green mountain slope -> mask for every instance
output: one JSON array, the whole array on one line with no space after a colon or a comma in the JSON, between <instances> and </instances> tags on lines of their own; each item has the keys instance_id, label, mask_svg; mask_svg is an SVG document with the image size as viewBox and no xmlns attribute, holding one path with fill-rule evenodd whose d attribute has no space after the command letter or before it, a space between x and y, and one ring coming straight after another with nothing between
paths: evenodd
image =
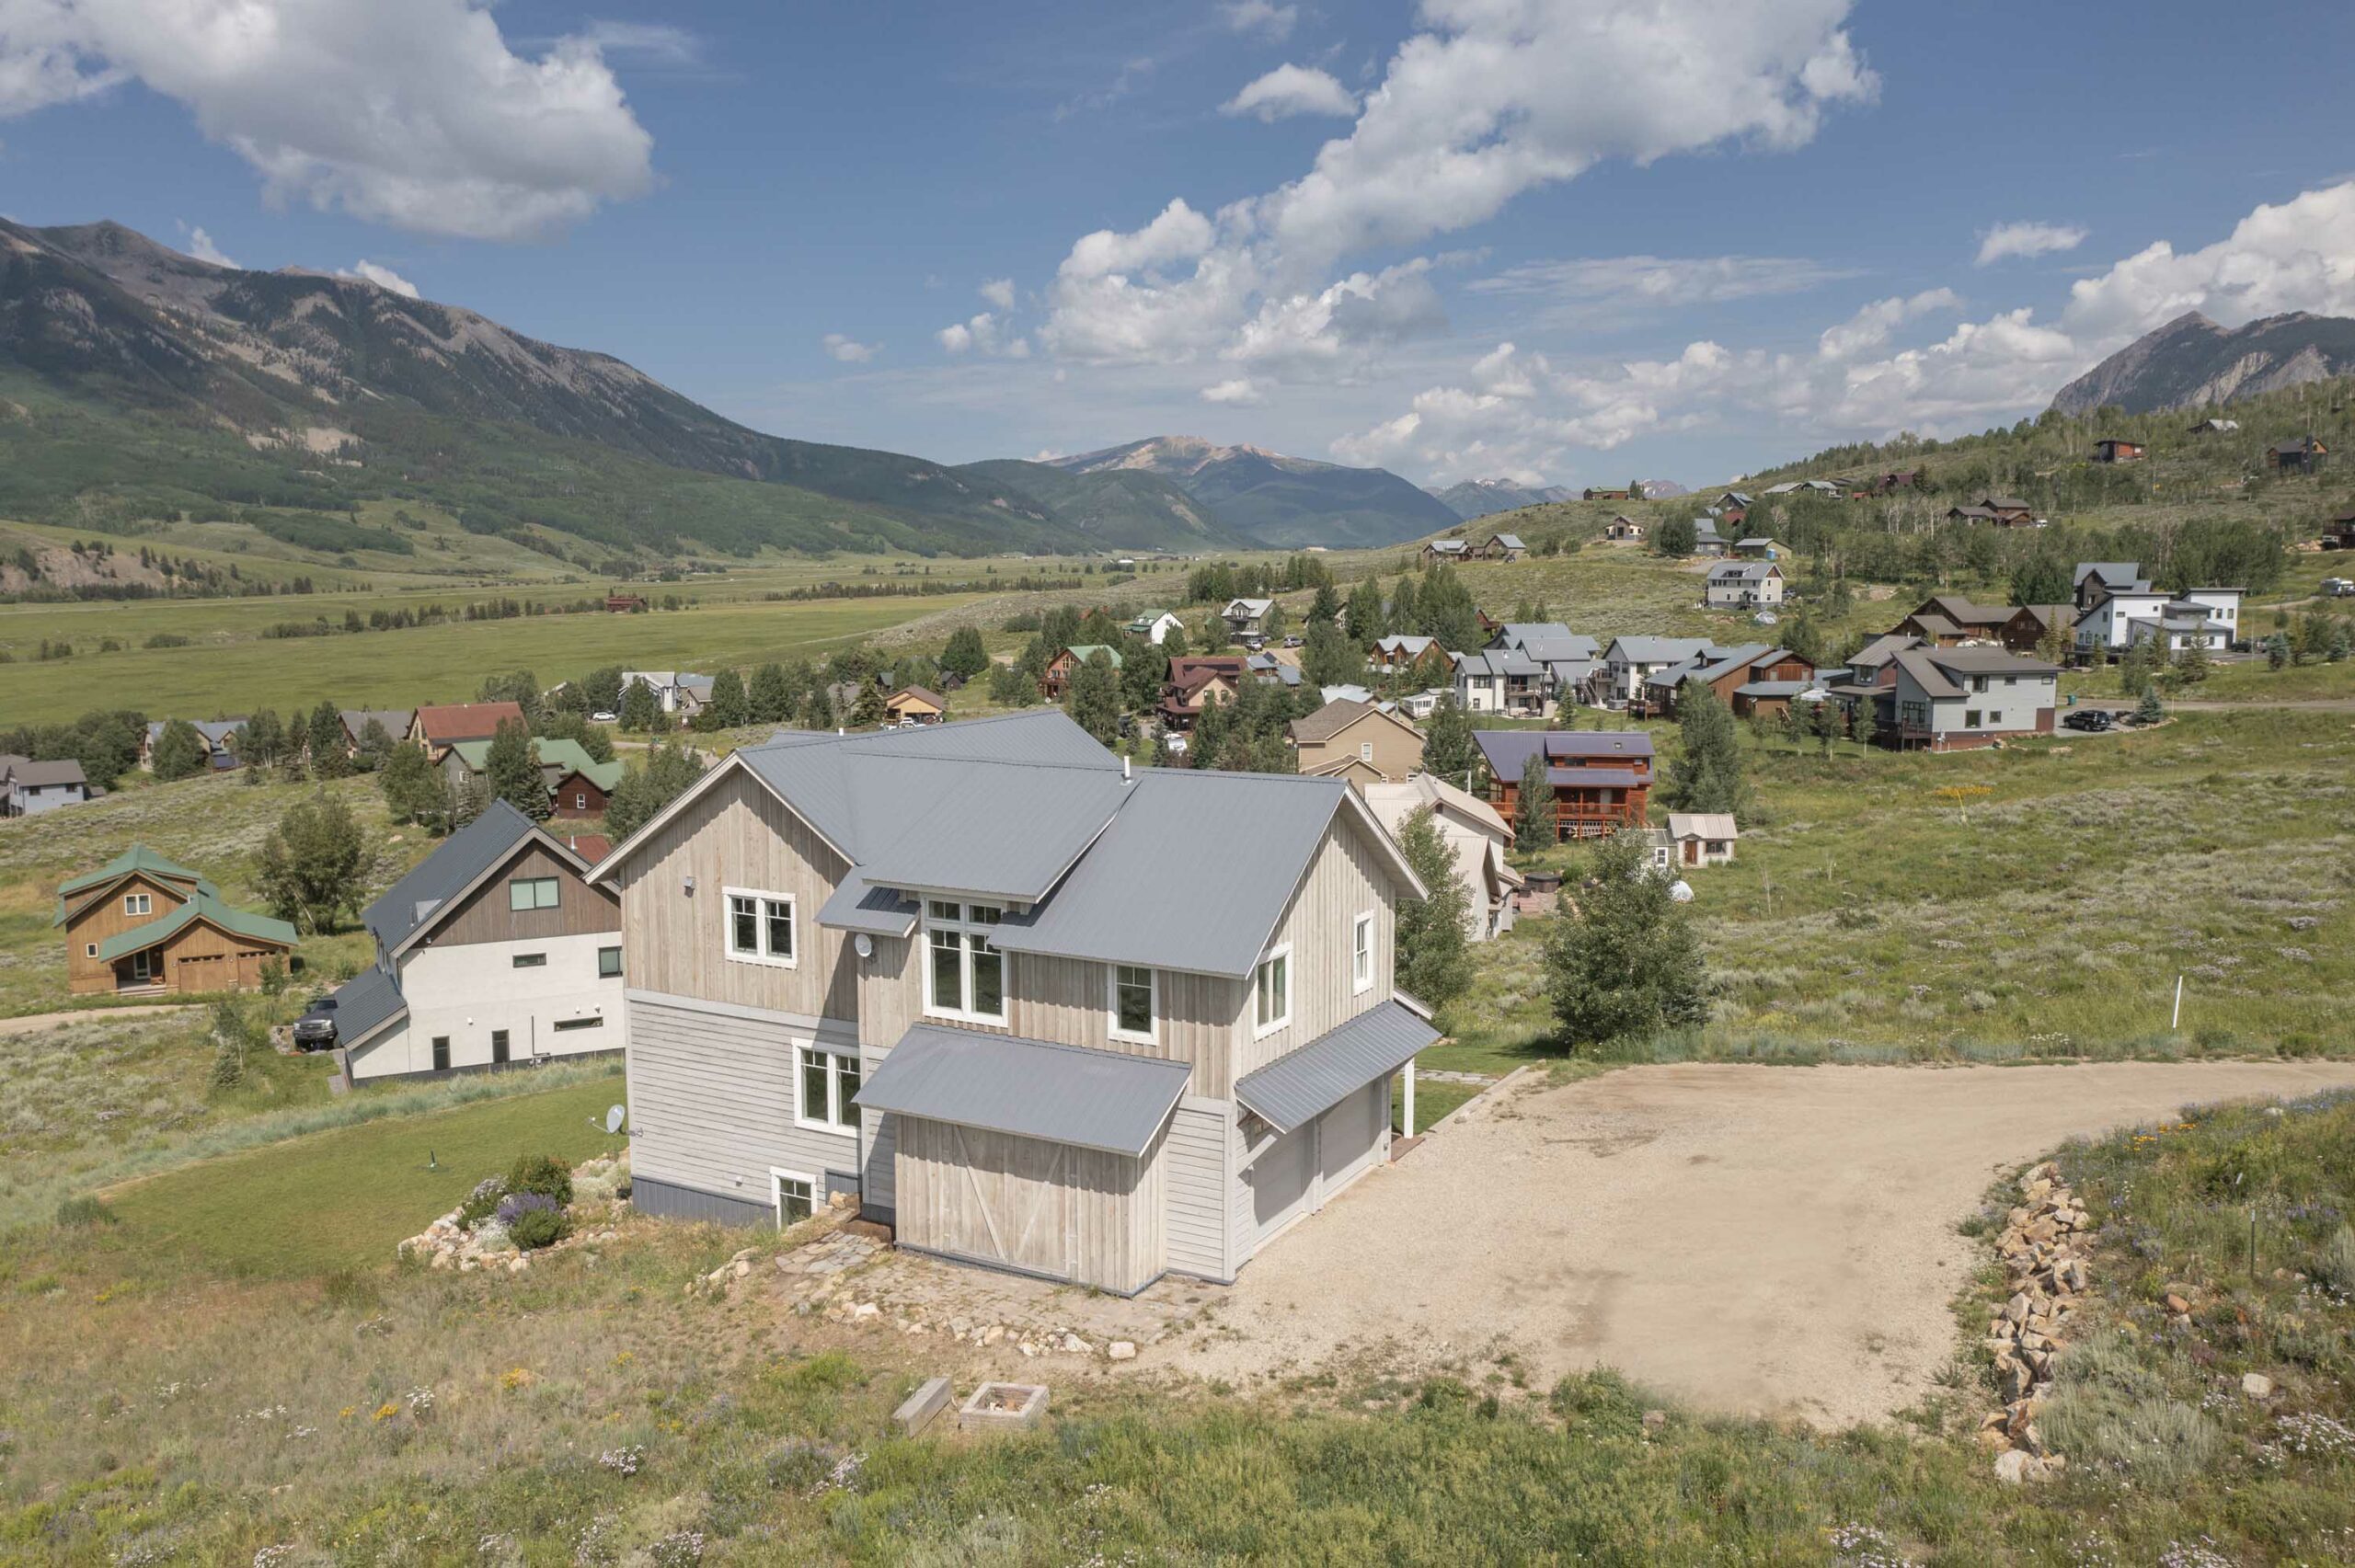
<instances>
[{"instance_id":1,"label":"green mountain slope","mask_svg":"<svg viewBox=\"0 0 2355 1568\"><path fill-rule=\"evenodd\" d=\"M1420 536L1462 521L1444 502L1385 470L1354 468L1285 456L1248 446L1221 446L1195 437L1161 437L1052 461L1056 468L1085 475L1141 471L1168 478L1214 512L1229 526L1273 545L1380 546Z\"/></svg>"},{"instance_id":2,"label":"green mountain slope","mask_svg":"<svg viewBox=\"0 0 2355 1568\"><path fill-rule=\"evenodd\" d=\"M964 464L957 472L1029 497L1060 521L1085 532L1107 548L1260 548L1258 542L1227 524L1220 515L1166 477L1138 468L1076 474L1047 464L1007 459Z\"/></svg>"},{"instance_id":3,"label":"green mountain slope","mask_svg":"<svg viewBox=\"0 0 2355 1568\"><path fill-rule=\"evenodd\" d=\"M1506 479L1465 480L1431 494L1465 521L1527 507L1563 502L1573 498L1576 493L1563 486L1527 486Z\"/></svg>"},{"instance_id":4,"label":"green mountain slope","mask_svg":"<svg viewBox=\"0 0 2355 1568\"><path fill-rule=\"evenodd\" d=\"M935 555L1097 548L1100 518L1063 519L1026 491L917 457L775 438L720 418L612 357L531 340L471 312L396 293L363 280L294 271L255 273L198 262L112 223L37 230L0 222L0 511L37 521L119 528L171 512L264 507L347 514L370 501L407 501L445 509L476 534L540 530L609 552L905 549ZM1173 544L1197 537L1199 522L1172 517ZM1158 544L1141 511L1128 547Z\"/></svg>"}]
</instances>

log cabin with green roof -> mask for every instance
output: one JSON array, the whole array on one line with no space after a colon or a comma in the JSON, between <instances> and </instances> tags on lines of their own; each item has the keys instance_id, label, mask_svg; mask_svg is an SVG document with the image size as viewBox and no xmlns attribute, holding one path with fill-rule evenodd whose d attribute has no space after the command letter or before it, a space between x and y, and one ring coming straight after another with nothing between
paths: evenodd
<instances>
[{"instance_id":1,"label":"log cabin with green roof","mask_svg":"<svg viewBox=\"0 0 2355 1568\"><path fill-rule=\"evenodd\" d=\"M52 924L65 930L69 991L74 995L193 993L258 988L269 962L289 963L298 936L291 923L225 904L209 879L137 844L102 867L63 883Z\"/></svg>"}]
</instances>

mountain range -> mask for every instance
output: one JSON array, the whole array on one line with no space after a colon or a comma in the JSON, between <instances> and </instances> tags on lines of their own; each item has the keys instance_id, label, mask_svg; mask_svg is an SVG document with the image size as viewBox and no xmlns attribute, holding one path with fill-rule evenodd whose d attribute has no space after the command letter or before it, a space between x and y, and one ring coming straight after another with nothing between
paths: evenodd
<instances>
[{"instance_id":1,"label":"mountain range","mask_svg":"<svg viewBox=\"0 0 2355 1568\"><path fill-rule=\"evenodd\" d=\"M1356 468L1292 457L1247 445L1220 445L1198 437L1156 437L1076 455L1045 460L1068 474L1098 476L1130 474L1154 475L1174 483L1232 526L1274 546L1380 546L1422 536L1460 521L1455 513L1434 497L1385 470Z\"/></svg>"},{"instance_id":2,"label":"mountain range","mask_svg":"<svg viewBox=\"0 0 2355 1568\"><path fill-rule=\"evenodd\" d=\"M1005 460L950 466L916 456L788 440L729 421L612 356L536 341L477 314L338 274L238 269L189 258L114 223L37 229L0 221L0 516L106 526L171 515L247 521L287 542L398 554L404 542L358 520L365 502L402 501L445 509L467 533L499 535L557 556L760 549L979 555L1396 543L1449 524L1453 514L1396 475L1182 440L1154 441L1048 464Z\"/></svg>"},{"instance_id":3,"label":"mountain range","mask_svg":"<svg viewBox=\"0 0 2355 1568\"><path fill-rule=\"evenodd\" d=\"M1530 486L1502 478L1466 480L1442 489L1432 489L1429 492L1452 510L1458 519L1466 521L1535 505L1561 502L1577 498L1580 493L1564 486Z\"/></svg>"},{"instance_id":4,"label":"mountain range","mask_svg":"<svg viewBox=\"0 0 2355 1568\"><path fill-rule=\"evenodd\" d=\"M2189 312L2148 333L2059 390L2051 407L2064 414L2080 414L2110 405L2132 413L2202 407L2355 372L2355 320L2293 313L2261 319L2227 330L2199 312Z\"/></svg>"}]
</instances>

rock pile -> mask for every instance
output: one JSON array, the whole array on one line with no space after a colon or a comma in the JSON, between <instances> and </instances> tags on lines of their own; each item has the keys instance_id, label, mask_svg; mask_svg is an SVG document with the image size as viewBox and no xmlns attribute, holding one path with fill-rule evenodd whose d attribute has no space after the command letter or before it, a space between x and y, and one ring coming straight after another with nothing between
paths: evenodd
<instances>
[{"instance_id":1,"label":"rock pile","mask_svg":"<svg viewBox=\"0 0 2355 1568\"><path fill-rule=\"evenodd\" d=\"M521 1251L497 1220L486 1220L469 1231L460 1223L461 1209L454 1209L436 1219L425 1231L398 1242L396 1254L403 1258L417 1256L431 1268L463 1273L499 1267L518 1275L528 1270L534 1259L577 1246L613 1242L619 1232L610 1228L578 1228L571 1235L533 1253Z\"/></svg>"},{"instance_id":2,"label":"rock pile","mask_svg":"<svg viewBox=\"0 0 2355 1568\"><path fill-rule=\"evenodd\" d=\"M2066 1327L2089 1287L2089 1265L2085 1248L2092 1231L2084 1207L2062 1182L2057 1166L2048 1161L2028 1170L2019 1180L2021 1204L2010 1209L1995 1245L2005 1272L2009 1299L1989 1324L1987 1341L2005 1406L1982 1419L1980 1440L1993 1454L1997 1476L2010 1483L2044 1479L2066 1468L2065 1457L2048 1451L2035 1424L2051 1378L2052 1362L2067 1343Z\"/></svg>"}]
</instances>

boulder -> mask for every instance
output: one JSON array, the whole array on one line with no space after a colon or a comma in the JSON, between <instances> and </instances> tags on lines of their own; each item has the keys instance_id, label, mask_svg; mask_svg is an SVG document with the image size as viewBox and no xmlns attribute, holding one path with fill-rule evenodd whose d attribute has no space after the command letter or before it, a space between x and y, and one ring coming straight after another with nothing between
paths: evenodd
<instances>
[{"instance_id":1,"label":"boulder","mask_svg":"<svg viewBox=\"0 0 2355 1568\"><path fill-rule=\"evenodd\" d=\"M2262 1400L2270 1397L2275 1391L2274 1381L2269 1377L2260 1373L2252 1372L2244 1375L2241 1380L2241 1389L2244 1394L2252 1399Z\"/></svg>"},{"instance_id":2,"label":"boulder","mask_svg":"<svg viewBox=\"0 0 2355 1568\"><path fill-rule=\"evenodd\" d=\"M1117 1362L1132 1360L1136 1358L1138 1352L1137 1346L1132 1342L1124 1341L1114 1341L1109 1345L1107 1353L1109 1359Z\"/></svg>"}]
</instances>

